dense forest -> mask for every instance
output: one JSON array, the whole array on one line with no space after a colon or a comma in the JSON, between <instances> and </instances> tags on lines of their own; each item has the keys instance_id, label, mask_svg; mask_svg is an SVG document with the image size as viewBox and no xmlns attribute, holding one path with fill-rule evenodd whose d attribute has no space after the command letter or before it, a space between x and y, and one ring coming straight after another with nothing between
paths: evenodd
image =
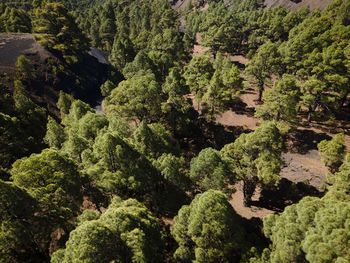
<instances>
[{"instance_id":1,"label":"dense forest","mask_svg":"<svg viewBox=\"0 0 350 263\"><path fill-rule=\"evenodd\" d=\"M350 0L335 0L324 9L310 10L307 6L293 11L281 5L267 9L262 0L232 0L182 1L180 9L177 1L154 0L3 0L0 4L0 263L79 262L89 263L114 262L162 262L321 263L350 263L350 151L350 48ZM290 158L304 158L311 155L322 175L316 175L307 168L295 167ZM36 50L16 55L9 48L11 41L30 42ZM5 55L15 57L14 66L5 65ZM108 62L101 63L101 53L108 57ZM291 169L293 177L285 177L286 169Z\"/></svg>"}]
</instances>

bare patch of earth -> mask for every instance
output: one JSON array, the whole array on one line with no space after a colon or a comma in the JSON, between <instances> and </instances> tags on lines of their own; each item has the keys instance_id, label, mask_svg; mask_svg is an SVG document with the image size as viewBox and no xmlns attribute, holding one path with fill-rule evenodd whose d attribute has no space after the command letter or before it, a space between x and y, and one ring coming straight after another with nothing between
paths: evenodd
<instances>
[{"instance_id":1,"label":"bare patch of earth","mask_svg":"<svg viewBox=\"0 0 350 263\"><path fill-rule=\"evenodd\" d=\"M248 116L244 114L237 114L236 112L230 111L226 111L220 116L216 118L216 122L225 126L240 126L250 130L254 130L257 127L258 119L253 117Z\"/></svg>"},{"instance_id":2,"label":"bare patch of earth","mask_svg":"<svg viewBox=\"0 0 350 263\"><path fill-rule=\"evenodd\" d=\"M167 226L174 226L175 224L174 220L172 218L162 217L161 219L163 223Z\"/></svg>"},{"instance_id":3,"label":"bare patch of earth","mask_svg":"<svg viewBox=\"0 0 350 263\"><path fill-rule=\"evenodd\" d=\"M237 62L242 64L245 65L249 62L249 59L241 55L233 55L235 56L230 56L231 61L233 62Z\"/></svg>"},{"instance_id":4,"label":"bare patch of earth","mask_svg":"<svg viewBox=\"0 0 350 263\"><path fill-rule=\"evenodd\" d=\"M324 180L326 179L325 175L327 174L328 170L322 162L317 150L310 150L305 154L301 154L288 152L282 154L282 158L285 166L281 169L280 176L281 178L285 178L295 183L302 182L306 182L315 187L316 188L320 188L323 184Z\"/></svg>"},{"instance_id":5,"label":"bare patch of earth","mask_svg":"<svg viewBox=\"0 0 350 263\"><path fill-rule=\"evenodd\" d=\"M243 194L242 190L243 184L242 182L237 182L234 187L236 191L232 196L230 203L236 212L238 214L243 217L247 219L250 219L254 217L262 218L267 215L275 213L274 212L274 211L269 209L252 205L249 207L245 207L243 204ZM258 201L260 196L260 189L257 189L253 197L252 196L252 201Z\"/></svg>"},{"instance_id":6,"label":"bare patch of earth","mask_svg":"<svg viewBox=\"0 0 350 263\"><path fill-rule=\"evenodd\" d=\"M42 61L51 56L52 56L45 48L39 45L34 39L34 35L27 33L0 33L0 72L10 72L16 70L16 66L17 58L21 55L25 55L29 56L39 54Z\"/></svg>"},{"instance_id":7,"label":"bare patch of earth","mask_svg":"<svg viewBox=\"0 0 350 263\"><path fill-rule=\"evenodd\" d=\"M250 130L254 130L257 126L259 119L254 117L254 109L259 105L256 103L257 95L255 92L249 91L245 91L237 96L239 101L242 105L238 108L232 109L223 113L216 118L216 122L225 126L240 126Z\"/></svg>"}]
</instances>

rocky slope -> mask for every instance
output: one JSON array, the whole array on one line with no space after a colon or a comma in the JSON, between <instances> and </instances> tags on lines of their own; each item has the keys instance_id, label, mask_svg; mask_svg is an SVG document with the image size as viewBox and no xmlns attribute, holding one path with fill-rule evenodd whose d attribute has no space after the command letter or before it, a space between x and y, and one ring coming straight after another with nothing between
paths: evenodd
<instances>
[{"instance_id":1,"label":"rocky slope","mask_svg":"<svg viewBox=\"0 0 350 263\"><path fill-rule=\"evenodd\" d=\"M102 83L106 80L108 73L108 61L102 52L94 48L87 54L83 58L81 63L73 65L67 65L57 57L38 44L34 39L34 34L14 33L0 33L0 77L2 77L7 85L11 88L16 74L16 65L17 59L20 55L24 55L31 60L36 72L36 79L31 83L29 92L36 103L47 108L51 113L55 113L56 109L55 105L57 101L60 89L71 94L75 97L83 100L94 106L101 96L99 88Z\"/></svg>"}]
</instances>

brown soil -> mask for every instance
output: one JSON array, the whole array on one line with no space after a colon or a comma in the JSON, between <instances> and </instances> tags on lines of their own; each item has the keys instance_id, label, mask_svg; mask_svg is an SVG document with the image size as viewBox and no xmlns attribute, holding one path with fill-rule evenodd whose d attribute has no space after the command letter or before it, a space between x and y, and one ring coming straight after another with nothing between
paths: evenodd
<instances>
[{"instance_id":1,"label":"brown soil","mask_svg":"<svg viewBox=\"0 0 350 263\"><path fill-rule=\"evenodd\" d=\"M162 217L161 219L163 223L167 226L174 226L175 224L174 220L172 218Z\"/></svg>"},{"instance_id":2,"label":"brown soil","mask_svg":"<svg viewBox=\"0 0 350 263\"><path fill-rule=\"evenodd\" d=\"M254 109L259 105L256 103L257 95L254 91L244 91L236 97L238 97L237 102L233 105L231 110L225 112L216 118L216 123L226 126L239 126L250 130L254 130L257 126L259 120L254 117Z\"/></svg>"},{"instance_id":3,"label":"brown soil","mask_svg":"<svg viewBox=\"0 0 350 263\"><path fill-rule=\"evenodd\" d=\"M230 111L226 111L220 116L216 118L216 122L225 126L240 126L246 129L253 130L257 127L257 125L258 119L248 116L244 114L237 114L236 112Z\"/></svg>"},{"instance_id":4,"label":"brown soil","mask_svg":"<svg viewBox=\"0 0 350 263\"><path fill-rule=\"evenodd\" d=\"M247 219L250 219L254 217L261 218L262 218L267 215L275 213L274 212L274 211L269 209L252 205L248 207L243 206L243 197L242 186L242 182L240 182L235 184L236 193L232 194L232 198L230 202L236 212L241 216ZM252 201L258 201L260 196L260 190L258 189L254 195L252 199Z\"/></svg>"},{"instance_id":5,"label":"brown soil","mask_svg":"<svg viewBox=\"0 0 350 263\"><path fill-rule=\"evenodd\" d=\"M237 183L235 187L237 191L233 194L230 202L238 214L248 219L255 217L262 218L267 215L276 212L282 211L285 206L298 201L306 194L317 195L324 184L325 176L328 171L322 162L317 150L317 145L321 140L330 138L335 135L314 124L308 127L300 127L288 139L287 146L289 145L288 151L281 156L284 163L280 173L281 182L268 191L264 191L263 196L257 189L253 200L255 203L249 207L244 207L243 202L243 193L241 189L241 183ZM224 112L216 118L216 124L233 129L238 126L244 131L254 130L257 126L259 120L254 117L255 108L260 107L257 101L258 95L256 90L246 90L237 96L237 100L233 103L232 108L228 111ZM194 46L193 56L198 56L206 53L208 49L200 45L201 39L198 33L195 40L200 44ZM236 64L241 69L245 67L249 60L242 56L231 56L231 61ZM195 100L193 95L188 95L192 99L195 110L201 113L202 108ZM347 145L347 149L350 149L350 137L345 135L345 140ZM270 82L272 83L277 79L273 77ZM288 185L287 189L285 185Z\"/></svg>"},{"instance_id":6,"label":"brown soil","mask_svg":"<svg viewBox=\"0 0 350 263\"><path fill-rule=\"evenodd\" d=\"M199 43L194 45L193 50L192 57L204 55L209 51L209 48L207 47L203 47L205 46L200 45L201 41L201 37L199 33L196 33L196 43Z\"/></svg>"},{"instance_id":7,"label":"brown soil","mask_svg":"<svg viewBox=\"0 0 350 263\"><path fill-rule=\"evenodd\" d=\"M241 64L246 65L249 61L249 59L241 55L233 55L235 56L230 56L231 61L233 62L237 62Z\"/></svg>"}]
</instances>

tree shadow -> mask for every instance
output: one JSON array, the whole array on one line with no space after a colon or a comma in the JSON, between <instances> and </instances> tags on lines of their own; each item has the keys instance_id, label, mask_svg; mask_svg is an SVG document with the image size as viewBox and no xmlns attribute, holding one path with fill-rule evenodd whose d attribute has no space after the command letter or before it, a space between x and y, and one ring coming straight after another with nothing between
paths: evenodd
<instances>
[{"instance_id":1,"label":"tree shadow","mask_svg":"<svg viewBox=\"0 0 350 263\"><path fill-rule=\"evenodd\" d=\"M252 131L240 126L233 126L223 125L213 122L208 121L204 118L199 118L196 120L192 121L191 132L186 135L187 136L177 138L179 141L181 149L183 149L186 154L187 158L190 159L198 155L200 151L206 148L211 147L215 149L219 150L225 145L233 142L243 133L247 133Z\"/></svg>"},{"instance_id":2,"label":"tree shadow","mask_svg":"<svg viewBox=\"0 0 350 263\"><path fill-rule=\"evenodd\" d=\"M245 69L246 65L242 63L241 63L238 61L232 61L232 65L233 63L238 69L243 71Z\"/></svg>"},{"instance_id":3,"label":"tree shadow","mask_svg":"<svg viewBox=\"0 0 350 263\"><path fill-rule=\"evenodd\" d=\"M293 129L295 130L291 130L288 134L289 145L288 147L291 152L294 152L302 154L306 154L308 151L317 149L317 144L323 140L327 139L328 141L332 138L325 133L316 133L315 131L311 130L305 130Z\"/></svg>"},{"instance_id":4,"label":"tree shadow","mask_svg":"<svg viewBox=\"0 0 350 263\"><path fill-rule=\"evenodd\" d=\"M260 197L258 201L252 201L252 205L259 207L261 207L278 212L282 212L286 206L296 203L306 196L311 196L320 197L325 193L318 190L318 189L308 184L301 182L295 183L283 177L276 186L271 187L268 189L263 189L260 194Z\"/></svg>"},{"instance_id":5,"label":"tree shadow","mask_svg":"<svg viewBox=\"0 0 350 263\"><path fill-rule=\"evenodd\" d=\"M224 146L229 143L231 143L243 133L247 133L252 131L241 126L232 126L224 125L212 122L206 122L204 121L201 126L202 126L203 134L204 135L207 142L210 146L216 149L220 149Z\"/></svg>"},{"instance_id":6,"label":"tree shadow","mask_svg":"<svg viewBox=\"0 0 350 263\"><path fill-rule=\"evenodd\" d=\"M348 121L350 118L350 104L348 104L348 105L342 108L335 113L336 119L336 120L341 121L343 121L348 122Z\"/></svg>"},{"instance_id":7,"label":"tree shadow","mask_svg":"<svg viewBox=\"0 0 350 263\"><path fill-rule=\"evenodd\" d=\"M246 115L250 117L254 117L255 110L256 109L252 107L248 107L248 105L244 102L243 102L241 98L237 97L234 98L234 99L227 104L228 108L232 111L237 114L242 114ZM242 91L241 94L249 94L253 92L246 91Z\"/></svg>"}]
</instances>

